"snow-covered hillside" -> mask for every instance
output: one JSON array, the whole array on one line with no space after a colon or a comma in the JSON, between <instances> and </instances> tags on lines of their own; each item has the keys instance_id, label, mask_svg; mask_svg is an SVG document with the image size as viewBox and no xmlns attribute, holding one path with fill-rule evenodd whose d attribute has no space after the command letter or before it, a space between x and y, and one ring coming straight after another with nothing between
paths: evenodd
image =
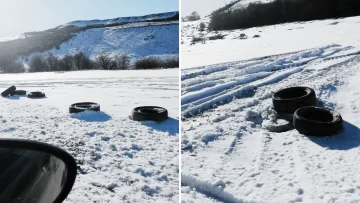
<instances>
[{"instance_id":1,"label":"snow-covered hillside","mask_svg":"<svg viewBox=\"0 0 360 203\"><path fill-rule=\"evenodd\" d=\"M182 198L184 202L269 202L273 203L298 202L340 202L360 202L359 166L360 144L360 116L359 105L360 51L359 30L357 26L360 21L360 17L287 24L219 32L226 35L224 40L208 41L204 44L200 43L190 46L190 39L185 39L182 45L182 64L189 69L182 70L182 115L185 119L182 123ZM317 97L317 105L340 112L344 120L344 129L334 136L321 138L301 135L294 128L280 133L273 133L274 129L288 127L287 121L277 117L272 107L271 95L274 91L291 86L307 86L315 89ZM191 27L195 24L184 23L183 35L188 36L200 33ZM240 33L246 33L248 39L239 39ZM204 33L206 37L216 33ZM258 33L261 38L253 38Z\"/></svg>"},{"instance_id":2,"label":"snow-covered hillside","mask_svg":"<svg viewBox=\"0 0 360 203\"><path fill-rule=\"evenodd\" d=\"M132 17L126 17L104 20L76 21L59 26L53 29L37 32L25 33L22 35L11 37L4 37L0 38L0 42L3 42L3 49L11 49L16 56L19 56L18 61L23 63L28 64L32 56L40 54L46 56L51 53L57 56L62 57L68 54L73 55L79 52L83 52L87 57L94 58L101 54L106 54L112 56L116 54L126 54L130 57L130 61L134 62L139 58L147 56L156 56L162 59L172 58L170 59L178 58L179 52L179 23L178 18L179 12L169 12L167 13L153 14L144 16ZM25 55L19 55L22 51ZM8 52L3 50L4 54Z\"/></svg>"},{"instance_id":3,"label":"snow-covered hillside","mask_svg":"<svg viewBox=\"0 0 360 203\"><path fill-rule=\"evenodd\" d=\"M0 42L2 42L14 40L24 38L26 37L23 35L14 35L16 36L6 37L0 37Z\"/></svg>"},{"instance_id":4,"label":"snow-covered hillside","mask_svg":"<svg viewBox=\"0 0 360 203\"><path fill-rule=\"evenodd\" d=\"M251 3L268 3L273 1L275 0L240 0L239 2L233 5L230 9L231 10L235 10L245 8Z\"/></svg>"},{"instance_id":5,"label":"snow-covered hillside","mask_svg":"<svg viewBox=\"0 0 360 203\"><path fill-rule=\"evenodd\" d=\"M152 14L143 16L125 17L123 17L111 19L101 20L87 20L89 21L83 20L70 22L63 25L59 26L59 28L68 26L72 25L78 27L84 27L90 25L108 25L120 23L133 23L145 21L161 20L170 18L174 17L180 13L178 12L167 12L165 13Z\"/></svg>"},{"instance_id":6,"label":"snow-covered hillside","mask_svg":"<svg viewBox=\"0 0 360 203\"><path fill-rule=\"evenodd\" d=\"M189 45L193 36L199 36L203 34L205 38L217 34L214 32L209 32L205 31L201 33L198 30L200 22L208 23L211 19L205 18L196 22L186 22L182 23L181 38L182 42L181 46L182 68L188 68L219 63L249 59L260 56L272 55L325 46L333 43L348 46L358 46L360 43L359 35L360 31L357 27L360 20L360 16L340 19L332 19L320 21L301 22L291 23L262 27L258 27L242 30L219 31L219 33L226 35L224 40L219 40L211 41L207 40L205 44L199 43L195 45ZM244 40L239 39L242 33L246 34L248 38ZM260 35L260 38L253 38L254 35Z\"/></svg>"},{"instance_id":7,"label":"snow-covered hillside","mask_svg":"<svg viewBox=\"0 0 360 203\"><path fill-rule=\"evenodd\" d=\"M55 55L62 56L69 54L74 54L81 51L86 55L91 57L95 57L100 54L105 53L115 54L116 53L128 53L133 60L140 57L153 55L163 58L177 58L179 53L179 26L178 22L160 22L156 23L134 23L121 26L102 28L91 29L77 33L73 39L60 45L60 50L54 49L41 53L44 55L51 53Z\"/></svg>"},{"instance_id":8,"label":"snow-covered hillside","mask_svg":"<svg viewBox=\"0 0 360 203\"><path fill-rule=\"evenodd\" d=\"M75 157L78 163L78 175L73 189L65 202L70 203L79 203L100 202L104 203L133 202L177 202L179 197L178 190L178 165L179 161L178 140L179 130L178 111L178 69L169 70L133 71L93 71L15 74L0 74L0 89L4 89L13 84L19 89L30 91L43 91L47 94L45 99L31 99L24 97L14 96L0 99L0 138L20 138L36 140L56 145L66 150ZM171 118L161 123L151 122L138 122L130 120L129 116L133 108L143 105L157 105L167 108ZM84 101L98 102L101 106L101 112L87 112L70 115L69 107L72 103Z\"/></svg>"}]
</instances>

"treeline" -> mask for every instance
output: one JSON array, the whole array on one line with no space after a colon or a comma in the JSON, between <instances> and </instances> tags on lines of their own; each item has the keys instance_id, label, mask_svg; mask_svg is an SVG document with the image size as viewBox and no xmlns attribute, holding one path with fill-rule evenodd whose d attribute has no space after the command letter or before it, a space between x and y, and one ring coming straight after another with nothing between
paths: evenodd
<instances>
[{"instance_id":1,"label":"treeline","mask_svg":"<svg viewBox=\"0 0 360 203\"><path fill-rule=\"evenodd\" d=\"M129 69L130 65L130 59L128 55L124 54L119 54L111 57L111 56L106 54L102 54L97 57L93 60L88 57L81 52L74 55L67 55L61 58L51 54L47 56L38 55L34 55L29 62L29 67L28 72L41 72L64 71L91 70L97 69L104 70L122 70Z\"/></svg>"},{"instance_id":2,"label":"treeline","mask_svg":"<svg viewBox=\"0 0 360 203\"><path fill-rule=\"evenodd\" d=\"M217 9L225 12L213 12L209 26L209 29L214 30L220 30L241 29L259 26L271 25L276 24L299 21L303 21L318 20L332 18L348 17L360 15L360 0L295 0L297 1L289 0L276 0L269 3L250 3L247 7L231 11L230 9Z\"/></svg>"},{"instance_id":3,"label":"treeline","mask_svg":"<svg viewBox=\"0 0 360 203\"><path fill-rule=\"evenodd\" d=\"M196 11L194 11L188 16L182 17L182 22L185 22L196 21L202 18L200 16Z\"/></svg>"},{"instance_id":4,"label":"treeline","mask_svg":"<svg viewBox=\"0 0 360 203\"><path fill-rule=\"evenodd\" d=\"M118 70L141 69L175 68L179 67L179 60L174 58L168 59L164 59L157 57L153 56L145 57L139 59L133 64L131 64L130 57L126 54L117 54L113 55L105 54L101 54L93 59L89 58L81 52L74 55L65 55L64 57L60 57L50 54L46 56L40 55L36 55L32 56L28 63L28 69L26 69L22 63L18 62L12 58L9 58L5 60L0 60L0 73L12 73L35 72L69 71L88 70Z\"/></svg>"}]
</instances>

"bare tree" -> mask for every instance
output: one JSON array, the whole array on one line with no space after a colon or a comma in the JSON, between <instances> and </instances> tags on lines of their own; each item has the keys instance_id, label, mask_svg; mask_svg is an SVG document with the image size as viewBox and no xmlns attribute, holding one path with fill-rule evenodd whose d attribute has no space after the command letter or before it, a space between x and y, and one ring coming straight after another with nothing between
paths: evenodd
<instances>
[{"instance_id":1,"label":"bare tree","mask_svg":"<svg viewBox=\"0 0 360 203\"><path fill-rule=\"evenodd\" d=\"M114 57L114 59L116 62L117 69L124 70L129 69L130 67L130 57L125 53L121 53L123 54L119 54Z\"/></svg>"},{"instance_id":2,"label":"bare tree","mask_svg":"<svg viewBox=\"0 0 360 203\"><path fill-rule=\"evenodd\" d=\"M29 72L44 72L48 70L46 60L40 55L34 55L31 59L29 66L30 68L29 67Z\"/></svg>"}]
</instances>

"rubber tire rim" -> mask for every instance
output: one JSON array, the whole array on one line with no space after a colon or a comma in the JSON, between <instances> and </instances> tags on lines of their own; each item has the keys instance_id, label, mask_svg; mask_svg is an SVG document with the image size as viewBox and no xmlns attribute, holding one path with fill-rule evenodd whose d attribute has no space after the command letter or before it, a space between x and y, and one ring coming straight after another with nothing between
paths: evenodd
<instances>
[{"instance_id":1,"label":"rubber tire rim","mask_svg":"<svg viewBox=\"0 0 360 203\"><path fill-rule=\"evenodd\" d=\"M286 88L278 91L273 94L272 99L274 110L279 113L286 114L293 114L297 109L308 106L315 106L316 104L316 98L315 91L312 89L308 87L289 87L291 88Z\"/></svg>"},{"instance_id":2,"label":"rubber tire rim","mask_svg":"<svg viewBox=\"0 0 360 203\"><path fill-rule=\"evenodd\" d=\"M335 134L342 129L343 121L341 115L337 113L334 113L326 109L312 106L313 107L304 107L299 109L294 113L293 120L293 124L296 130L305 135L322 136L326 136Z\"/></svg>"},{"instance_id":3,"label":"rubber tire rim","mask_svg":"<svg viewBox=\"0 0 360 203\"><path fill-rule=\"evenodd\" d=\"M90 102L79 102L81 103L76 103L72 104L69 108L69 112L72 113L76 113L83 112L87 110L96 111L100 111L100 105L98 103Z\"/></svg>"},{"instance_id":4,"label":"rubber tire rim","mask_svg":"<svg viewBox=\"0 0 360 203\"><path fill-rule=\"evenodd\" d=\"M132 110L132 119L136 121L143 121L150 120L160 122L165 120L168 119L168 112L166 108L155 106L140 106L142 107L137 107Z\"/></svg>"}]
</instances>

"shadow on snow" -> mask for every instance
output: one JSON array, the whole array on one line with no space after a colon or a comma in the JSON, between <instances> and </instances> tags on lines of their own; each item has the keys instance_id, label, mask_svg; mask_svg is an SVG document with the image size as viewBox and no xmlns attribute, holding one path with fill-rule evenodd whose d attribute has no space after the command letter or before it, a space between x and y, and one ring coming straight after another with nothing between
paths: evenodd
<instances>
[{"instance_id":1,"label":"shadow on snow","mask_svg":"<svg viewBox=\"0 0 360 203\"><path fill-rule=\"evenodd\" d=\"M101 111L102 112L90 111L83 111L85 112L75 113L71 114L71 117L76 119L88 122L105 122L110 120L112 118L109 115Z\"/></svg>"},{"instance_id":2,"label":"shadow on snow","mask_svg":"<svg viewBox=\"0 0 360 203\"><path fill-rule=\"evenodd\" d=\"M141 124L149 127L157 131L164 132L168 132L169 135L172 136L179 134L179 121L178 119L170 118L162 122L148 121L144 121L140 122Z\"/></svg>"},{"instance_id":3,"label":"shadow on snow","mask_svg":"<svg viewBox=\"0 0 360 203\"><path fill-rule=\"evenodd\" d=\"M317 137L311 136L307 137L313 142L319 145L320 146L330 150L349 150L360 146L360 129L356 126L348 122L344 121L343 122L343 129L337 134L332 136L322 137Z\"/></svg>"}]
</instances>

